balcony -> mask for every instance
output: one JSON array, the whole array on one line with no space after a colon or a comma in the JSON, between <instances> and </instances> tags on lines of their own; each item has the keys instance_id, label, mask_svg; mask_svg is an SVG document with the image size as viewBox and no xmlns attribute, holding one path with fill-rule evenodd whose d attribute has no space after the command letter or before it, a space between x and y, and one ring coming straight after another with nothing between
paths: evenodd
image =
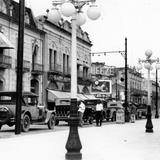
<instances>
[{"instance_id":1,"label":"balcony","mask_svg":"<svg viewBox=\"0 0 160 160\"><path fill-rule=\"evenodd\" d=\"M88 80L91 79L91 73L84 75L83 71L77 71L77 75L79 79L80 78L84 80Z\"/></svg>"},{"instance_id":2,"label":"balcony","mask_svg":"<svg viewBox=\"0 0 160 160\"><path fill-rule=\"evenodd\" d=\"M0 69L6 69L11 67L12 62L12 58L10 56L2 55L1 54L0 61Z\"/></svg>"},{"instance_id":3,"label":"balcony","mask_svg":"<svg viewBox=\"0 0 160 160\"><path fill-rule=\"evenodd\" d=\"M53 64L55 65L51 65L49 69L49 73L60 74L62 74L62 66L58 64Z\"/></svg>"},{"instance_id":4,"label":"balcony","mask_svg":"<svg viewBox=\"0 0 160 160\"><path fill-rule=\"evenodd\" d=\"M23 61L23 73L30 72L30 68L31 64L30 61L24 60ZM16 70L17 68L17 59L16 61Z\"/></svg>"},{"instance_id":5,"label":"balcony","mask_svg":"<svg viewBox=\"0 0 160 160\"><path fill-rule=\"evenodd\" d=\"M67 67L63 69L63 74L66 76L71 76L71 68L67 68Z\"/></svg>"},{"instance_id":6,"label":"balcony","mask_svg":"<svg viewBox=\"0 0 160 160\"><path fill-rule=\"evenodd\" d=\"M35 75L42 75L43 73L43 65L41 64L36 63L32 64L32 74Z\"/></svg>"}]
</instances>

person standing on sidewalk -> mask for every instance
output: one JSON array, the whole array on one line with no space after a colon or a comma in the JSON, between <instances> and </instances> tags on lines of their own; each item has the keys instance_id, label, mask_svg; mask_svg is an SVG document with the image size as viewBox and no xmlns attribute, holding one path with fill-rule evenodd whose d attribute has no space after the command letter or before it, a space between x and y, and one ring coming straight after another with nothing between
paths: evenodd
<instances>
[{"instance_id":1,"label":"person standing on sidewalk","mask_svg":"<svg viewBox=\"0 0 160 160\"><path fill-rule=\"evenodd\" d=\"M77 107L79 107L78 112L80 119L79 126L81 126L82 128L83 124L83 116L85 109L85 105L83 101L82 100L79 102L79 106Z\"/></svg>"},{"instance_id":2,"label":"person standing on sidewalk","mask_svg":"<svg viewBox=\"0 0 160 160\"><path fill-rule=\"evenodd\" d=\"M101 101L100 100L97 102L96 109L96 125L99 126L100 125L101 126L102 125L103 115L103 105Z\"/></svg>"},{"instance_id":3,"label":"person standing on sidewalk","mask_svg":"<svg viewBox=\"0 0 160 160\"><path fill-rule=\"evenodd\" d=\"M130 113L131 115L130 120L131 118L131 123L134 123L135 121L136 109L136 108L132 103Z\"/></svg>"}]
</instances>

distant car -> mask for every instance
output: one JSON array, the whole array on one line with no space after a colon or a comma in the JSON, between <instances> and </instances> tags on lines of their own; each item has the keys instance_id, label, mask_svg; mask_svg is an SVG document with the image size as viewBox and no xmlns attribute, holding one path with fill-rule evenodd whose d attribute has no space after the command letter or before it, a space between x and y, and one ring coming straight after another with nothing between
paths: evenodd
<instances>
[{"instance_id":1,"label":"distant car","mask_svg":"<svg viewBox=\"0 0 160 160\"><path fill-rule=\"evenodd\" d=\"M47 124L49 129L53 129L55 124L55 113L53 110L51 111L46 108L46 107L38 105L38 95L35 94L30 92L22 92L22 98L21 103L22 101L21 116L21 127L22 131L26 132L29 131L30 125L33 124ZM16 109L16 92L12 91L8 91L6 92L0 92L0 130L3 125L6 125L11 126L15 125Z\"/></svg>"},{"instance_id":2,"label":"distant car","mask_svg":"<svg viewBox=\"0 0 160 160\"><path fill-rule=\"evenodd\" d=\"M107 108L105 110L105 118L107 121L111 120L112 121L116 121L116 113L118 109L123 109L123 107L121 103L122 102L116 101L109 101L107 104Z\"/></svg>"},{"instance_id":3,"label":"distant car","mask_svg":"<svg viewBox=\"0 0 160 160\"><path fill-rule=\"evenodd\" d=\"M137 105L137 110L136 119L146 118L147 114L147 105L145 104L141 104Z\"/></svg>"}]
</instances>

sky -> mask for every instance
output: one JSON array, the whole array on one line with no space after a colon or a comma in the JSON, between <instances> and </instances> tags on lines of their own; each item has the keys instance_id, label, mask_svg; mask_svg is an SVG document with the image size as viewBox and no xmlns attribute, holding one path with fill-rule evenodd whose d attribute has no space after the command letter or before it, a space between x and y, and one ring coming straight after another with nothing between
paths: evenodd
<instances>
[{"instance_id":1,"label":"sky","mask_svg":"<svg viewBox=\"0 0 160 160\"><path fill-rule=\"evenodd\" d=\"M127 45L128 65L133 67L138 65L138 58L145 59L145 51L149 49L153 52L152 58L155 59L160 56L160 0L97 0L96 3L100 8L101 12L101 17L97 20L93 21L87 18L86 23L82 27L83 30L89 33L90 40L91 40L93 45L91 49L92 52L97 52L120 51L125 51L125 36L127 39ZM124 59L121 54L117 53L110 53L105 56L102 54L92 57L92 61L104 62L108 65L112 65L118 67L124 67ZM27 6L31 8L35 16L45 14L46 9L52 9L52 0L25 0ZM151 76L155 77L155 68ZM84 6L84 11L85 13L88 6ZM147 74L147 71L143 71L144 74Z\"/></svg>"}]
</instances>

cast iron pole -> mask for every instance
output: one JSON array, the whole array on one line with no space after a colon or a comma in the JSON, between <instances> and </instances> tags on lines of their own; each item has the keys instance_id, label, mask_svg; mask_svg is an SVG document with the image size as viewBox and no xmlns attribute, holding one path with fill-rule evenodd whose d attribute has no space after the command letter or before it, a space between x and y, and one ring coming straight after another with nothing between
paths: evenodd
<instances>
[{"instance_id":1,"label":"cast iron pole","mask_svg":"<svg viewBox=\"0 0 160 160\"><path fill-rule=\"evenodd\" d=\"M23 52L24 36L24 16L25 4L25 0L20 0L19 7L19 22L18 39L18 43L17 60L17 76L16 93L16 117L15 122L16 120L15 129L15 134L20 134L21 132L21 112L22 96L22 83L23 67Z\"/></svg>"}]
</instances>

